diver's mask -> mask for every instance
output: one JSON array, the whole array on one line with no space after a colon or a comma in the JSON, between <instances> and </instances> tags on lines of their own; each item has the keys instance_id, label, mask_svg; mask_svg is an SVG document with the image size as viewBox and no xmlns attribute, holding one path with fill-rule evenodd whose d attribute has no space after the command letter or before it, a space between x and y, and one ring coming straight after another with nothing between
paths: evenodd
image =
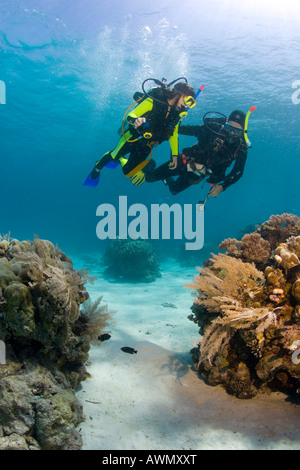
<instances>
[{"instance_id":1,"label":"diver's mask","mask_svg":"<svg viewBox=\"0 0 300 470\"><path fill-rule=\"evenodd\" d=\"M205 127L209 130L211 134L215 136L214 143L214 147L216 151L220 149L226 141L231 144L238 143L243 137L244 130L240 128L235 127L228 123L228 118L224 114L212 111L210 111L203 116L203 120Z\"/></svg>"},{"instance_id":2,"label":"diver's mask","mask_svg":"<svg viewBox=\"0 0 300 470\"><path fill-rule=\"evenodd\" d=\"M193 108L196 104L196 100L191 96L185 96L184 98L184 102L187 107L189 108Z\"/></svg>"},{"instance_id":3,"label":"diver's mask","mask_svg":"<svg viewBox=\"0 0 300 470\"><path fill-rule=\"evenodd\" d=\"M224 125L224 130L225 136L224 136L227 142L232 144L233 143L237 142L238 140L242 139L244 131L243 129L230 125L227 121Z\"/></svg>"}]
</instances>

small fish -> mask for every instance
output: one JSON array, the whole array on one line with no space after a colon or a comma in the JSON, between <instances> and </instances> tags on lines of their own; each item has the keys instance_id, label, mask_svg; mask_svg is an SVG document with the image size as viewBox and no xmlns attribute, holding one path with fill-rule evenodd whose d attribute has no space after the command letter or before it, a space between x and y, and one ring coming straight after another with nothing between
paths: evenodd
<instances>
[{"instance_id":1,"label":"small fish","mask_svg":"<svg viewBox=\"0 0 300 470\"><path fill-rule=\"evenodd\" d=\"M91 378L89 379L93 378L91 374L89 372L85 371L83 372L83 376L86 380L86 378Z\"/></svg>"},{"instance_id":2,"label":"small fish","mask_svg":"<svg viewBox=\"0 0 300 470\"><path fill-rule=\"evenodd\" d=\"M111 335L107 333L103 334L99 336L98 335L98 340L101 341L105 341L111 338Z\"/></svg>"},{"instance_id":3,"label":"small fish","mask_svg":"<svg viewBox=\"0 0 300 470\"><path fill-rule=\"evenodd\" d=\"M126 347L122 347L121 350L126 353L132 354L136 354L137 352L138 351L133 348L125 346Z\"/></svg>"}]
</instances>

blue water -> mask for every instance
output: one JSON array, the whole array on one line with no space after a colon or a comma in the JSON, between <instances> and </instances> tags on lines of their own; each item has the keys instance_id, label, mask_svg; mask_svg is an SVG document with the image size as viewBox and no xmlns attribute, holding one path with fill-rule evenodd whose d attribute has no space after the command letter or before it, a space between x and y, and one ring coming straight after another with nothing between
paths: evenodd
<instances>
[{"instance_id":1,"label":"blue water","mask_svg":"<svg viewBox=\"0 0 300 470\"><path fill-rule=\"evenodd\" d=\"M132 1L114 0L2 0L0 4L0 79L6 86L6 104L0 104L0 223L0 234L11 233L12 238L31 239L36 235L50 240L66 251L84 252L102 250L104 244L96 236L96 207L103 203L117 204L119 195L127 195L129 203L194 203L203 198L209 188L196 185L177 196L172 196L161 182L134 187L118 168L114 170L107 169L98 188L88 188L81 185L98 158L114 147L118 139L117 130L136 90L140 90L141 82L148 77L166 78L170 81L184 74L195 89L205 83L205 88L186 120L187 125L201 123L203 114L212 109L228 115L234 108L246 111L253 105L258 107L249 120L249 136L252 143L243 178L216 199L210 199L205 210L205 243L218 243L225 238L235 236L248 225L263 222L273 214L288 212L300 215L299 198L300 142L299 127L300 105L292 103L293 82L300 79L299 61L300 11L297 0L281 2L250 0L172 0ZM169 145L166 143L155 149L155 161L160 164L169 158ZM181 137L180 147L195 143L193 139Z\"/></svg>"}]
</instances>

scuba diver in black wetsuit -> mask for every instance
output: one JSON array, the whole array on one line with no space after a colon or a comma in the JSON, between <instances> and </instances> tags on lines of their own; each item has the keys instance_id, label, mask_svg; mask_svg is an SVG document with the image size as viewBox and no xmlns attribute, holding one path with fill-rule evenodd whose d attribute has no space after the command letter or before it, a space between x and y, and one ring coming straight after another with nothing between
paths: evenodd
<instances>
[{"instance_id":1,"label":"scuba diver in black wetsuit","mask_svg":"<svg viewBox=\"0 0 300 470\"><path fill-rule=\"evenodd\" d=\"M130 177L133 184L140 185L145 181L145 175L142 169L150 162L153 147L169 139L172 156L178 156L178 126L181 119L187 115L187 108L192 108L196 103L194 90L187 82L186 78L182 77L168 84L152 78L145 80L142 85L143 93L136 92L134 96L136 107L133 111L129 113L124 125L125 115L122 124L122 135L115 149L104 154L94 167L84 184L88 186L95 186L99 183L100 171L106 166L112 167L121 164L125 176ZM146 93L144 86L147 81L153 81L159 86ZM126 154L130 154L128 158L124 158Z\"/></svg>"},{"instance_id":2,"label":"scuba diver in black wetsuit","mask_svg":"<svg viewBox=\"0 0 300 470\"><path fill-rule=\"evenodd\" d=\"M182 155L178 157L177 162L173 159L173 163L167 162L156 169L146 173L146 182L152 182L162 180L167 184L172 194L175 195L193 185L198 183L204 179L213 185L211 190L207 196L217 197L220 193L239 180L243 173L245 164L247 157L247 149L250 144L247 135L247 127L250 110L247 116L241 111L236 110L232 112L228 118L220 113L215 113L219 117L208 117L212 112L206 113L203 118L204 124L195 126L188 125L179 127L179 134L197 137L198 142L191 147L183 149ZM226 175L226 170L235 162L229 174ZM176 180L172 177L179 176ZM251 111L255 109L254 106Z\"/></svg>"}]
</instances>

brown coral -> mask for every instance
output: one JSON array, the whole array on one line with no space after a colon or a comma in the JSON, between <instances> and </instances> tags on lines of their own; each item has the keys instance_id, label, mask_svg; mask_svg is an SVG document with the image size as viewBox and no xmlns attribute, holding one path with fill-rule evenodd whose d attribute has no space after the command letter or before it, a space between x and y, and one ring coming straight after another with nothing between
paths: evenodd
<instances>
[{"instance_id":1,"label":"brown coral","mask_svg":"<svg viewBox=\"0 0 300 470\"><path fill-rule=\"evenodd\" d=\"M253 262L257 265L260 266L265 264L269 258L271 251L270 245L268 241L263 239L259 233L254 232L250 234L245 234L240 242L236 239L227 239L222 242L219 246L219 250L226 249L229 256L239 258L246 262Z\"/></svg>"},{"instance_id":2,"label":"brown coral","mask_svg":"<svg viewBox=\"0 0 300 470\"><path fill-rule=\"evenodd\" d=\"M195 275L195 282L186 285L186 286L199 292L199 297L195 301L196 304L203 304L208 311L217 314L223 313L230 308L235 309L240 306L247 307L249 303L255 299L259 300L262 290L264 279L263 274L257 270L253 263L245 263L238 259L236 259L224 254L212 255L212 266L203 268L199 275Z\"/></svg>"},{"instance_id":3,"label":"brown coral","mask_svg":"<svg viewBox=\"0 0 300 470\"><path fill-rule=\"evenodd\" d=\"M5 250L0 252L0 340L4 342L6 347L6 365L0 365L0 449L24 448L57 449L80 449L81 439L74 427L83 419L81 406L73 393L78 386L88 375L85 367L91 340L99 336L111 317L106 306L100 306L101 298L92 305L85 305L88 295L85 286L90 277L85 270L77 270L73 268L72 261L49 241L36 238L33 242L13 240L6 240Z\"/></svg>"},{"instance_id":4,"label":"brown coral","mask_svg":"<svg viewBox=\"0 0 300 470\"><path fill-rule=\"evenodd\" d=\"M223 384L229 393L233 393L241 398L251 398L261 390L281 390L295 395L300 386L300 367L292 362L293 347L300 338L299 310L300 290L300 237L295 235L299 218L284 213L283 217L275 216L266 225L268 234L276 235L272 241L264 243L262 235L266 229L259 228L256 232L245 237L239 242L235 239L227 239L220 245L220 249L227 248L227 254L213 255L205 267L195 277L195 281L186 286L197 291L197 296L192 307L194 315L191 319L198 323L203 337L199 348L193 350L196 368L211 385ZM255 240L261 248L259 258L253 249ZM284 220L294 235L281 227ZM275 247L271 252L269 242ZM282 239L284 234L288 235L286 239ZM247 262L250 258L255 264Z\"/></svg>"},{"instance_id":5,"label":"brown coral","mask_svg":"<svg viewBox=\"0 0 300 470\"><path fill-rule=\"evenodd\" d=\"M269 242L272 250L274 250L280 243L284 243L288 238L292 236L296 236L300 235L300 217L293 214L285 213L279 215L272 215L269 220L263 223L257 230L263 238Z\"/></svg>"},{"instance_id":6,"label":"brown coral","mask_svg":"<svg viewBox=\"0 0 300 470\"><path fill-rule=\"evenodd\" d=\"M297 301L300 305L300 279L298 279L293 285L292 290L292 294L293 296Z\"/></svg>"},{"instance_id":7,"label":"brown coral","mask_svg":"<svg viewBox=\"0 0 300 470\"><path fill-rule=\"evenodd\" d=\"M199 365L207 360L211 361L218 351L226 346L237 330L252 326L257 333L265 330L276 318L273 308L269 309L264 307L254 307L255 303L259 305L258 301L262 296L265 279L262 273L255 268L254 264L246 263L223 254L212 256L212 266L204 268L199 275L195 276L195 282L185 285L190 288L198 290L198 297L194 303L204 306L207 311L213 314L210 324L206 323L205 335L201 343Z\"/></svg>"}]
</instances>

